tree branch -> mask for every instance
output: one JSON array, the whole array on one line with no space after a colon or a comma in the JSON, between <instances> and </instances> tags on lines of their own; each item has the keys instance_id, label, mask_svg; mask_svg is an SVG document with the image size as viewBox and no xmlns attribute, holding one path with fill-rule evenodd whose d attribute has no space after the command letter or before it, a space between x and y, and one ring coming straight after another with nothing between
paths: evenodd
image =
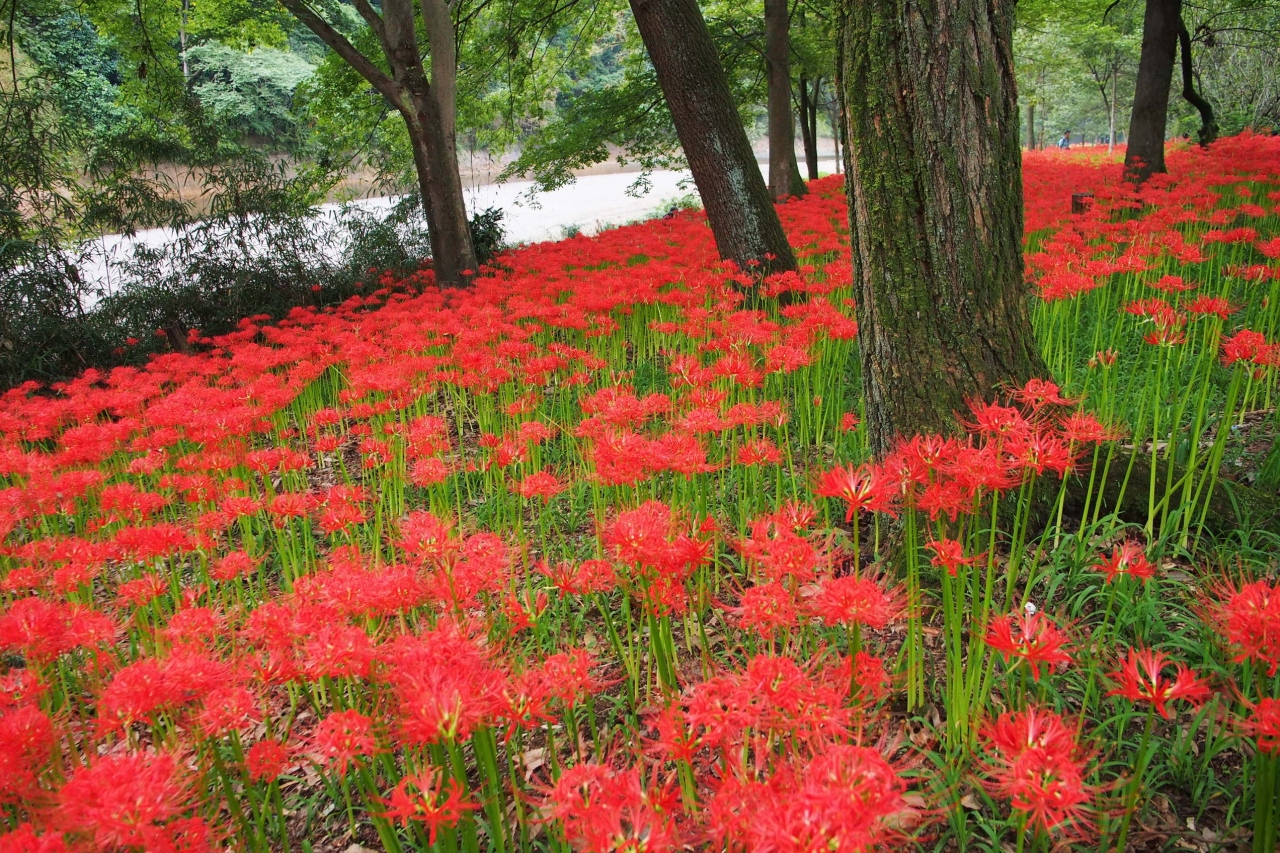
<instances>
[{"instance_id":1,"label":"tree branch","mask_svg":"<svg viewBox=\"0 0 1280 853\"><path fill-rule=\"evenodd\" d=\"M391 102L398 108L404 108L405 95L402 88L382 71L347 39L314 11L302 0L279 0L282 5Z\"/></svg>"},{"instance_id":2,"label":"tree branch","mask_svg":"<svg viewBox=\"0 0 1280 853\"><path fill-rule=\"evenodd\" d=\"M1201 119L1201 127L1198 134L1200 145L1206 146L1217 138L1218 128L1211 105L1195 90L1191 51L1191 38L1180 13L1177 22L1183 84L1182 97L1198 109Z\"/></svg>"},{"instance_id":3,"label":"tree branch","mask_svg":"<svg viewBox=\"0 0 1280 853\"><path fill-rule=\"evenodd\" d=\"M385 49L386 45L386 39L385 26L382 18L367 0L353 0L353 4L358 12L374 32Z\"/></svg>"}]
</instances>

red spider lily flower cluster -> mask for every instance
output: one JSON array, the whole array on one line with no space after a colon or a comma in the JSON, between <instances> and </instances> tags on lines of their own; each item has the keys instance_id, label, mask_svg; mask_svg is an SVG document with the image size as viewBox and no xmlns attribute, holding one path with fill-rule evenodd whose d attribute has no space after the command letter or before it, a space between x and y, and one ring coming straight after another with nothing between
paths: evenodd
<instances>
[{"instance_id":1,"label":"red spider lily flower cluster","mask_svg":"<svg viewBox=\"0 0 1280 853\"><path fill-rule=\"evenodd\" d=\"M1035 680L1039 680L1042 666L1050 669L1071 663L1072 657L1066 650L1067 636L1044 614L1032 611L1025 611L1020 614L999 616L992 620L986 638L986 643L1002 655L1006 661L1025 660Z\"/></svg>"},{"instance_id":2,"label":"red spider lily flower cluster","mask_svg":"<svg viewBox=\"0 0 1280 853\"><path fill-rule=\"evenodd\" d=\"M1197 706L1212 696L1212 692L1207 683L1182 663L1173 663L1161 653L1152 649L1136 648L1127 651L1121 661L1120 669L1108 675L1117 684L1108 694L1126 698L1135 703L1146 702L1165 719L1169 717L1168 703L1180 699ZM1175 669L1171 677L1166 671L1171 665Z\"/></svg>"},{"instance_id":3,"label":"red spider lily flower cluster","mask_svg":"<svg viewBox=\"0 0 1280 853\"><path fill-rule=\"evenodd\" d=\"M980 738L986 750L984 781L994 795L1010 800L1012 807L1023 814L1032 825L1051 830L1064 827L1079 832L1091 825L1091 805L1096 793L1087 782L1090 753L1077 742L1077 730L1052 711L1033 706L1024 711L1004 713L981 729Z\"/></svg>"},{"instance_id":4,"label":"red spider lily flower cluster","mask_svg":"<svg viewBox=\"0 0 1280 853\"><path fill-rule=\"evenodd\" d=\"M418 846L546 835L581 850L884 849L910 843L920 782L908 770L924 751L889 709L903 682L894 665L901 629L934 614L928 598L865 558L861 533L884 518L928 519L922 547L949 590L997 573L1006 540L978 538L983 510L1039 480L1079 471L1118 432L1101 406L1134 353L1124 335L1169 347L1141 358L1172 361L1199 346L1252 405L1264 398L1280 357L1258 296L1278 278L1265 193L1239 194L1245 182L1275 182L1278 143L1249 134L1202 151L1170 153L1171 173L1140 191L1141 216L1108 216L1134 200L1117 167L1028 155L1026 229L1038 235L1027 270L1047 312L1105 299L1117 334L1087 336L1076 371L998 391L1004 399L973 402L957 436L903 436L887 459L866 463L864 425L844 393L857 332L845 197L838 177L778 210L803 267L761 282L718 257L704 217L689 215L509 252L465 289L440 289L429 266L405 275L370 271L364 293L331 310L299 308L278 323L250 316L236 330L134 368L95 371L46 387L31 382L0 395L0 800L7 822L0 849L198 851L282 848L301 785L335 838L362 822ZM993 718L980 734L984 781L1037 826L1058 831L1088 824L1090 755L1061 717L1034 707ZM1237 662L1274 675L1280 663L1280 597L1268 580L1222 588L1209 614ZM1035 679L1083 656L1048 616L999 616L974 618L971 648L1026 662ZM1175 700L1203 701L1207 688L1193 673L1141 648L1125 656L1111 691L1167 714ZM1271 752L1280 738L1274 701L1250 694L1238 727ZM1154 575L1143 548L1123 541L1096 563L1109 580ZM1094 210L1069 218L1070 190L1094 190Z\"/></svg>"}]
</instances>

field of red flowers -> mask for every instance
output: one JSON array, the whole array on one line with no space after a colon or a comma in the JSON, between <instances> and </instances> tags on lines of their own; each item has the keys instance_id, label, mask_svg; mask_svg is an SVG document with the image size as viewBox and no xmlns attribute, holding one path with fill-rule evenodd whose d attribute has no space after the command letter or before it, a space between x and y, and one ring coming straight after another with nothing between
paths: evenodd
<instances>
[{"instance_id":1,"label":"field of red flowers","mask_svg":"<svg viewBox=\"0 0 1280 853\"><path fill-rule=\"evenodd\" d=\"M805 268L753 290L750 278L718 264L707 224L696 213L509 252L469 290L439 291L426 271L403 281L371 272L367 294L326 313L301 309L274 326L249 317L233 335L195 341L198 350L45 388L21 386L0 401L0 851L215 850L664 851L1275 849L1280 806L1280 593L1274 579L1279 538L1265 528L1212 531L1208 507L1223 478L1280 486L1275 391L1280 345L1280 138L1244 136L1170 154L1170 170L1136 196L1101 154L1031 154L1026 161L1028 261L1037 330L1052 375L967 412L968 438L906 437L888 460L868 462L862 431L844 191L837 177L779 209ZM1100 485L1122 470L1146 517L1117 516ZM1084 502L1067 500L1067 473L1090 484ZM1090 212L1070 214L1072 192L1093 192Z\"/></svg>"}]
</instances>

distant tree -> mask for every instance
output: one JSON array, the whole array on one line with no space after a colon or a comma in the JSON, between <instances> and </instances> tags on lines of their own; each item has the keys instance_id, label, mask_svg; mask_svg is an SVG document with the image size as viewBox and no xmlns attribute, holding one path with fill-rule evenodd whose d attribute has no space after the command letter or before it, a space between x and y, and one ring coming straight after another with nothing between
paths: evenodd
<instances>
[{"instance_id":1,"label":"distant tree","mask_svg":"<svg viewBox=\"0 0 1280 853\"><path fill-rule=\"evenodd\" d=\"M354 6L375 37L376 50L362 50L307 0L280 0L281 4L382 95L404 120L412 152L432 246L433 264L439 282L460 283L468 280L478 266L471 238L458 165L456 130L457 57L452 5L444 0L383 0L380 12L366 0L354 0Z\"/></svg>"},{"instance_id":2,"label":"distant tree","mask_svg":"<svg viewBox=\"0 0 1280 853\"><path fill-rule=\"evenodd\" d=\"M767 72L767 102L769 157L768 184L775 201L804 194L807 190L798 168L795 153L795 125L792 100L791 47L791 11L787 0L764 0L765 57Z\"/></svg>"},{"instance_id":3,"label":"distant tree","mask_svg":"<svg viewBox=\"0 0 1280 853\"><path fill-rule=\"evenodd\" d=\"M796 262L738 114L724 70L696 0L631 0L631 9L663 93L704 206L721 257L762 273L796 269Z\"/></svg>"},{"instance_id":4,"label":"distant tree","mask_svg":"<svg viewBox=\"0 0 1280 853\"><path fill-rule=\"evenodd\" d=\"M1183 18L1182 0L1146 0L1143 25L1142 48L1131 116L1125 165L1126 176L1137 183L1142 183L1153 174L1165 171L1164 149L1168 115L1170 90L1175 58L1181 53L1182 96L1199 110L1201 125L1198 136L1200 144L1207 145L1218 136L1218 127L1212 107L1195 88L1190 36Z\"/></svg>"}]
</instances>

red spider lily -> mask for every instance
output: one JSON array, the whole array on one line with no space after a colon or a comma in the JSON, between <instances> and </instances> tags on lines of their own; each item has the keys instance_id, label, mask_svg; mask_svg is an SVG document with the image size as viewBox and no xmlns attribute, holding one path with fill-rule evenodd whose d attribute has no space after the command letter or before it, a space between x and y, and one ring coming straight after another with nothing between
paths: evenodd
<instances>
[{"instance_id":1,"label":"red spider lily","mask_svg":"<svg viewBox=\"0 0 1280 853\"><path fill-rule=\"evenodd\" d=\"M267 739L259 741L245 751L245 771L248 778L255 782L272 782L281 775L289 764L289 748L279 741Z\"/></svg>"},{"instance_id":2,"label":"red spider lily","mask_svg":"<svg viewBox=\"0 0 1280 853\"><path fill-rule=\"evenodd\" d=\"M1250 704L1246 707L1250 715L1247 719L1237 720L1237 727L1242 733L1255 738L1259 750L1270 755L1280 754L1280 700L1269 698L1261 698L1256 705Z\"/></svg>"},{"instance_id":3,"label":"red spider lily","mask_svg":"<svg viewBox=\"0 0 1280 853\"><path fill-rule=\"evenodd\" d=\"M799 612L793 595L780 583L774 581L769 583L752 587L744 591L738 607L725 607L725 610L736 617L739 625L744 630L751 631L767 638L773 638L780 629L791 629L799 623Z\"/></svg>"},{"instance_id":4,"label":"red spider lily","mask_svg":"<svg viewBox=\"0 0 1280 853\"><path fill-rule=\"evenodd\" d=\"M735 544L749 564L759 569L766 578L777 581L789 578L804 582L814 579L818 568L828 562L829 556L823 548L813 543L808 537L795 532L796 525L789 519L780 522L776 515L770 514L753 520L751 524L751 534L749 538L738 540Z\"/></svg>"},{"instance_id":5,"label":"red spider lily","mask_svg":"<svg viewBox=\"0 0 1280 853\"><path fill-rule=\"evenodd\" d=\"M1171 663L1163 654L1151 649L1135 648L1129 650L1122 660L1120 669L1107 676L1118 685L1106 694L1122 696L1135 703L1142 701L1149 702L1162 717L1169 718L1168 703L1181 698L1194 706L1201 704L1213 694L1207 683L1182 663L1176 663L1173 678L1166 677L1163 672Z\"/></svg>"},{"instance_id":6,"label":"red spider lily","mask_svg":"<svg viewBox=\"0 0 1280 853\"><path fill-rule=\"evenodd\" d=\"M434 457L415 461L410 468L409 481L414 485L425 488L445 481L450 473L449 466L442 460Z\"/></svg>"},{"instance_id":7,"label":"red spider lily","mask_svg":"<svg viewBox=\"0 0 1280 853\"><path fill-rule=\"evenodd\" d=\"M1004 713L980 729L979 737L988 754L982 763L984 783L995 796L1009 799L1013 808L1025 815L1030 824L1047 830L1062 829L1081 830L1089 824L1089 804L1094 797L1094 790L1086 783L1089 754L1076 743L1074 727L1068 726L1057 713L1032 706L1024 711Z\"/></svg>"},{"instance_id":8,"label":"red spider lily","mask_svg":"<svg viewBox=\"0 0 1280 853\"><path fill-rule=\"evenodd\" d=\"M87 767L77 771L59 792L56 820L61 827L88 835L103 848L124 848L161 849L172 836L176 821L192 804L188 802L189 784L176 757L168 753L149 755L134 753L120 753L99 758Z\"/></svg>"},{"instance_id":9,"label":"red spider lily","mask_svg":"<svg viewBox=\"0 0 1280 853\"><path fill-rule=\"evenodd\" d=\"M1210 618L1220 626L1227 640L1241 651L1233 659L1237 662L1254 659L1266 666L1269 675L1274 676L1280 666L1280 590L1267 581L1254 581L1238 588L1227 587L1219 594L1222 600L1211 610Z\"/></svg>"},{"instance_id":10,"label":"red spider lily","mask_svg":"<svg viewBox=\"0 0 1280 853\"><path fill-rule=\"evenodd\" d=\"M749 737L774 737L809 744L838 740L848 734L852 710L845 706L851 681L848 666L824 668L812 664L806 669L790 658L767 655L758 655L748 660L742 671L715 676L695 687L685 699L685 719L694 739L712 748L726 751L742 747Z\"/></svg>"},{"instance_id":11,"label":"red spider lily","mask_svg":"<svg viewBox=\"0 0 1280 853\"><path fill-rule=\"evenodd\" d=\"M598 666L598 662L589 651L582 649L572 649L548 656L541 664L541 676L547 683L549 695L567 705L572 705L595 694L605 687L607 683L592 674L591 670Z\"/></svg>"},{"instance_id":12,"label":"red spider lily","mask_svg":"<svg viewBox=\"0 0 1280 853\"><path fill-rule=\"evenodd\" d=\"M969 402L969 407L975 421L967 425L971 431L991 439L998 439L1022 436L1030 431L1031 424L1019 409L978 400Z\"/></svg>"},{"instance_id":13,"label":"red spider lily","mask_svg":"<svg viewBox=\"0 0 1280 853\"><path fill-rule=\"evenodd\" d=\"M236 673L230 665L205 653L184 649L168 658L143 657L120 669L102 693L98 708L101 724L108 730L147 718L158 712L178 710L200 699L216 689L229 687L236 683Z\"/></svg>"},{"instance_id":14,"label":"red spider lily","mask_svg":"<svg viewBox=\"0 0 1280 853\"><path fill-rule=\"evenodd\" d=\"M896 496L896 485L881 476L877 469L865 465L856 467L850 466L837 467L823 473L813 491L816 496L843 499L846 503L847 511L845 521L850 523L856 513L866 510L893 514L893 502Z\"/></svg>"},{"instance_id":15,"label":"red spider lily","mask_svg":"<svg viewBox=\"0 0 1280 853\"><path fill-rule=\"evenodd\" d=\"M318 680L322 678L363 678L368 676L375 656L375 649L363 628L329 622L322 625L301 644L300 653L303 674L310 680Z\"/></svg>"},{"instance_id":16,"label":"red spider lily","mask_svg":"<svg viewBox=\"0 0 1280 853\"><path fill-rule=\"evenodd\" d=\"M963 553L963 546L960 542L945 538L925 542L925 547L933 551L935 555L930 559L933 566L945 569L950 576L955 577L960 566L972 566L980 564L986 560L987 555L983 553L966 557Z\"/></svg>"},{"instance_id":17,"label":"red spider lily","mask_svg":"<svg viewBox=\"0 0 1280 853\"><path fill-rule=\"evenodd\" d=\"M662 853L679 850L683 847L676 821L679 811L679 797L671 782L661 788L645 788L637 769L616 770L600 764L579 764L565 769L547 793L545 808L550 818L561 823L565 836L576 848L593 853Z\"/></svg>"},{"instance_id":18,"label":"red spider lily","mask_svg":"<svg viewBox=\"0 0 1280 853\"><path fill-rule=\"evenodd\" d=\"M738 449L735 459L736 463L743 466L760 465L775 465L780 463L782 458L782 452L773 442L766 438L748 441Z\"/></svg>"},{"instance_id":19,"label":"red spider lily","mask_svg":"<svg viewBox=\"0 0 1280 853\"><path fill-rule=\"evenodd\" d=\"M38 834L33 826L28 823L23 823L11 832L0 833L0 850L11 851L11 853L66 853L69 849L61 833L52 833Z\"/></svg>"},{"instance_id":20,"label":"red spider lily","mask_svg":"<svg viewBox=\"0 0 1280 853\"><path fill-rule=\"evenodd\" d=\"M753 850L772 850L801 853L820 850L867 851L886 849L904 841L903 825L910 822L910 810L903 796L906 786L896 771L880 753L864 746L832 745L801 766L787 765L763 782L735 773L722 782L708 807L708 827L719 848Z\"/></svg>"},{"instance_id":21,"label":"red spider lily","mask_svg":"<svg viewBox=\"0 0 1280 853\"><path fill-rule=\"evenodd\" d=\"M1004 443L1003 448L1016 463L1025 471L1034 471L1038 476L1048 470L1064 476L1075 464L1075 455L1067 442L1057 434L1044 429L1037 429L1017 436L1012 436Z\"/></svg>"},{"instance_id":22,"label":"red spider lily","mask_svg":"<svg viewBox=\"0 0 1280 853\"><path fill-rule=\"evenodd\" d=\"M680 531L681 521L668 505L655 501L648 501L635 510L620 513L605 529L601 538L602 545L622 563L634 567L636 578L643 581L642 597L646 607L660 616L671 611L682 612L686 603L684 583L694 570L706 560L710 541ZM704 521L702 532L710 529Z\"/></svg>"},{"instance_id":23,"label":"red spider lily","mask_svg":"<svg viewBox=\"0 0 1280 853\"><path fill-rule=\"evenodd\" d=\"M1085 412L1075 412L1062 422L1063 437L1067 440L1069 446L1091 444L1096 444L1117 439L1120 435L1119 431L1100 422L1093 414Z\"/></svg>"},{"instance_id":24,"label":"red spider lily","mask_svg":"<svg viewBox=\"0 0 1280 853\"><path fill-rule=\"evenodd\" d=\"M1233 306L1225 299L1221 297L1201 296L1182 305L1190 314L1209 315L1214 315L1225 321L1229 315L1240 310L1240 306Z\"/></svg>"},{"instance_id":25,"label":"red spider lily","mask_svg":"<svg viewBox=\"0 0 1280 853\"><path fill-rule=\"evenodd\" d=\"M0 713L0 803L9 804L21 803L39 796L40 788L38 777L49 762L56 736L53 721L39 709L30 704Z\"/></svg>"},{"instance_id":26,"label":"red spider lily","mask_svg":"<svg viewBox=\"0 0 1280 853\"><path fill-rule=\"evenodd\" d=\"M231 685L215 688L203 697L203 708L195 715L194 724L206 737L214 738L223 736L233 731L243 731L261 720L261 712L258 699L253 692L242 686Z\"/></svg>"},{"instance_id":27,"label":"red spider lily","mask_svg":"<svg viewBox=\"0 0 1280 853\"><path fill-rule=\"evenodd\" d=\"M1160 299L1152 299L1133 303L1125 309L1130 313L1149 318L1155 329L1144 336L1144 342L1157 346L1176 346L1186 342L1185 330L1187 319L1186 315L1179 312Z\"/></svg>"},{"instance_id":28,"label":"red spider lily","mask_svg":"<svg viewBox=\"0 0 1280 853\"><path fill-rule=\"evenodd\" d=\"M430 512L416 512L408 515L401 523L400 528L401 536L399 544L410 558L423 564L440 565L449 562L460 549L461 543L453 534L453 522L439 518Z\"/></svg>"},{"instance_id":29,"label":"red spider lily","mask_svg":"<svg viewBox=\"0 0 1280 853\"><path fill-rule=\"evenodd\" d=\"M567 486L555 477L552 473L545 471L539 471L525 477L519 484L518 489L519 494L526 499L541 498L545 502L555 495L565 490Z\"/></svg>"},{"instance_id":30,"label":"red spider lily","mask_svg":"<svg viewBox=\"0 0 1280 853\"><path fill-rule=\"evenodd\" d=\"M1246 329L1242 329L1234 335L1223 339L1222 344L1222 362L1224 366L1231 366L1240 361L1248 361L1257 364L1266 363L1275 349L1274 345L1268 343L1262 334Z\"/></svg>"},{"instance_id":31,"label":"red spider lily","mask_svg":"<svg viewBox=\"0 0 1280 853\"><path fill-rule=\"evenodd\" d=\"M1056 666L1069 664L1072 660L1071 655L1064 649L1068 638L1049 618L1038 612L1026 612L1019 614L1008 614L994 618L988 628L986 643L1001 654L1008 663L1016 658L1027 662L1035 681L1039 679L1041 666L1046 666L1051 670Z\"/></svg>"},{"instance_id":32,"label":"red spider lily","mask_svg":"<svg viewBox=\"0 0 1280 853\"><path fill-rule=\"evenodd\" d=\"M38 662L50 661L75 648L99 645L113 638L118 629L109 617L104 614L75 605L51 602L41 598L29 597L12 602L0 617L0 649L16 649Z\"/></svg>"},{"instance_id":33,"label":"red spider lily","mask_svg":"<svg viewBox=\"0 0 1280 853\"><path fill-rule=\"evenodd\" d=\"M1019 402L1030 409L1033 414L1038 413L1048 406L1062 406L1071 405L1075 402L1061 396L1059 386L1050 380L1031 378L1023 387L1012 390L1012 397Z\"/></svg>"},{"instance_id":34,"label":"red spider lily","mask_svg":"<svg viewBox=\"0 0 1280 853\"><path fill-rule=\"evenodd\" d=\"M1089 360L1088 364L1089 368L1108 367L1114 366L1119 355L1113 350L1097 351Z\"/></svg>"},{"instance_id":35,"label":"red spider lily","mask_svg":"<svg viewBox=\"0 0 1280 853\"><path fill-rule=\"evenodd\" d=\"M1125 541L1115 546L1109 555L1093 564L1093 568L1103 573L1107 583L1115 582L1118 577L1131 577L1143 582L1155 576L1155 568L1148 560L1144 550L1137 542Z\"/></svg>"},{"instance_id":36,"label":"red spider lily","mask_svg":"<svg viewBox=\"0 0 1280 853\"><path fill-rule=\"evenodd\" d=\"M589 595L595 593L607 593L617 586L617 577L612 564L604 560L586 560L579 564L562 562L553 567L543 561L534 566L537 572L547 577L563 595Z\"/></svg>"},{"instance_id":37,"label":"red spider lily","mask_svg":"<svg viewBox=\"0 0 1280 853\"><path fill-rule=\"evenodd\" d=\"M854 699L865 707L881 700L888 696L892 685L890 677L886 671L883 659L863 652L857 652L851 662L847 657L842 659L836 671L850 671L851 684L856 687Z\"/></svg>"},{"instance_id":38,"label":"red spider lily","mask_svg":"<svg viewBox=\"0 0 1280 853\"><path fill-rule=\"evenodd\" d=\"M452 778L444 779L439 770L433 769L424 773L404 776L383 803L389 807L380 817L399 821L407 826L412 822L424 825L428 835L428 842L434 846L439 828L456 826L466 813L479 807L467 801L456 780Z\"/></svg>"},{"instance_id":39,"label":"red spider lily","mask_svg":"<svg viewBox=\"0 0 1280 853\"><path fill-rule=\"evenodd\" d=\"M361 758L373 755L381 751L374 736L372 719L354 710L332 713L320 721L312 737L312 748L325 763L335 768L340 775L345 775L352 763Z\"/></svg>"},{"instance_id":40,"label":"red spider lily","mask_svg":"<svg viewBox=\"0 0 1280 853\"><path fill-rule=\"evenodd\" d=\"M491 724L503 707L504 675L492 664L486 651L476 642L448 623L443 623L434 630L418 635L402 635L383 648L379 654L387 667L382 676L395 690L401 739L407 743L428 744L465 741L476 728Z\"/></svg>"},{"instance_id":41,"label":"red spider lily","mask_svg":"<svg viewBox=\"0 0 1280 853\"><path fill-rule=\"evenodd\" d=\"M250 574L258 569L258 560L245 551L234 551L226 554L209 567L209 577L214 580L227 581Z\"/></svg>"},{"instance_id":42,"label":"red spider lily","mask_svg":"<svg viewBox=\"0 0 1280 853\"><path fill-rule=\"evenodd\" d=\"M1157 281L1150 281L1146 282L1147 285L1161 291L1172 293L1183 292L1193 289L1198 285L1194 283L1185 282L1182 276L1174 275L1164 275Z\"/></svg>"},{"instance_id":43,"label":"red spider lily","mask_svg":"<svg viewBox=\"0 0 1280 853\"><path fill-rule=\"evenodd\" d=\"M828 625L862 626L879 631L902 616L904 606L899 593L885 590L875 578L846 576L825 579L805 604L806 611Z\"/></svg>"},{"instance_id":44,"label":"red spider lily","mask_svg":"<svg viewBox=\"0 0 1280 853\"><path fill-rule=\"evenodd\" d=\"M973 505L974 489L968 487L957 479L946 479L944 480L935 480L926 485L916 500L916 506L919 510L927 512L933 521L945 513L951 521L955 521L958 515Z\"/></svg>"}]
</instances>

